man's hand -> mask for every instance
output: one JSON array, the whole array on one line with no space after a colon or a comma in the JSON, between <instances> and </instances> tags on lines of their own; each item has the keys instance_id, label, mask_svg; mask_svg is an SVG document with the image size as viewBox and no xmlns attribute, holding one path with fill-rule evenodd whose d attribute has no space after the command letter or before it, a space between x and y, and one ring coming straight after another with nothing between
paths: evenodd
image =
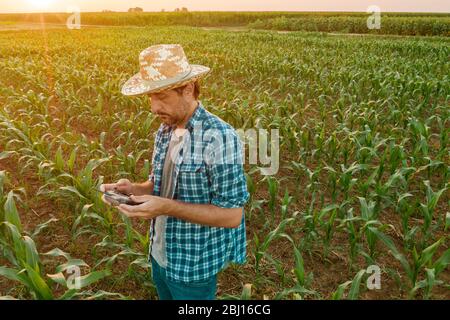
<instances>
[{"instance_id":1,"label":"man's hand","mask_svg":"<svg viewBox=\"0 0 450 320\"><path fill-rule=\"evenodd\" d=\"M101 184L100 187L100 191L104 192L109 191L116 191L124 194L129 195L133 193L133 184L127 179L120 179L117 183L109 184ZM104 194L102 197L102 201L109 205L111 205L111 203L105 199L105 198Z\"/></svg>"},{"instance_id":2,"label":"man's hand","mask_svg":"<svg viewBox=\"0 0 450 320\"><path fill-rule=\"evenodd\" d=\"M151 219L161 215L166 215L187 221L193 223L215 227L236 228L240 226L243 218L243 208L223 208L210 204L194 204L156 196L146 195L141 196L131 196L130 198L136 202L145 202L139 205L132 206L121 204L117 207L120 212L131 218Z\"/></svg>"},{"instance_id":3,"label":"man's hand","mask_svg":"<svg viewBox=\"0 0 450 320\"><path fill-rule=\"evenodd\" d=\"M151 219L164 214L170 199L150 195L136 196L133 195L129 197L136 202L143 202L142 204L133 206L128 205L124 204L120 204L117 209L127 216L131 218Z\"/></svg>"}]
</instances>

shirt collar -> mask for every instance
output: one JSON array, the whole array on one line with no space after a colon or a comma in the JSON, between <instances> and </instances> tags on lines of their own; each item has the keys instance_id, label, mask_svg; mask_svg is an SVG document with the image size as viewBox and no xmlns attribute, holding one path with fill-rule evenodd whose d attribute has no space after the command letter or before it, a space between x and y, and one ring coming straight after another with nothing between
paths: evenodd
<instances>
[{"instance_id":1,"label":"shirt collar","mask_svg":"<svg viewBox=\"0 0 450 320\"><path fill-rule=\"evenodd\" d=\"M196 124L202 120L202 116L204 112L204 108L201 102L199 101L198 105L196 108L194 112L188 121L185 127L187 129L190 131L192 131Z\"/></svg>"}]
</instances>

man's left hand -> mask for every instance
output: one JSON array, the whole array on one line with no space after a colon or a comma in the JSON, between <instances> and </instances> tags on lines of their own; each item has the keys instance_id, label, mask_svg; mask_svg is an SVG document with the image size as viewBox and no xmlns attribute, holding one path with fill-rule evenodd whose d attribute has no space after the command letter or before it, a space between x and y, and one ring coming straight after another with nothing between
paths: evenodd
<instances>
[{"instance_id":1,"label":"man's left hand","mask_svg":"<svg viewBox=\"0 0 450 320\"><path fill-rule=\"evenodd\" d=\"M133 195L129 197L134 201L142 204L131 206L132 205L121 204L117 207L122 213L131 218L151 219L163 214L164 214L165 208L167 208L167 203L168 199L156 196L149 195L135 196Z\"/></svg>"}]
</instances>

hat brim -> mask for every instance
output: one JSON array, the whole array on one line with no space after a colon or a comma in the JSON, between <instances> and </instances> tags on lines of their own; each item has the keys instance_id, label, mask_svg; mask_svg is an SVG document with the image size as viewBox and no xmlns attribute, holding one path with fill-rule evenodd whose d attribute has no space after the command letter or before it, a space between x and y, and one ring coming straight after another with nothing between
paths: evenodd
<instances>
[{"instance_id":1,"label":"hat brim","mask_svg":"<svg viewBox=\"0 0 450 320\"><path fill-rule=\"evenodd\" d=\"M210 68L205 66L199 65L191 65L191 72L182 78L177 80L177 78L160 81L149 81L142 78L141 73L137 73L126 82L123 86L121 91L123 95L130 96L135 96L145 94L156 93L167 90L173 89L184 85L192 81L197 80L205 75L210 72Z\"/></svg>"}]
</instances>

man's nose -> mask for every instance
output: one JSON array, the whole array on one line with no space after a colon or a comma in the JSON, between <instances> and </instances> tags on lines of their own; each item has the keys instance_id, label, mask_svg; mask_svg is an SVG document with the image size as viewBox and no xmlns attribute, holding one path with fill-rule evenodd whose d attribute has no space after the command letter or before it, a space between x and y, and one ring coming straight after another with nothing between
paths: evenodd
<instances>
[{"instance_id":1,"label":"man's nose","mask_svg":"<svg viewBox=\"0 0 450 320\"><path fill-rule=\"evenodd\" d=\"M157 104L159 103L152 102L151 105L151 112L156 115L161 111L161 109L159 105Z\"/></svg>"}]
</instances>

